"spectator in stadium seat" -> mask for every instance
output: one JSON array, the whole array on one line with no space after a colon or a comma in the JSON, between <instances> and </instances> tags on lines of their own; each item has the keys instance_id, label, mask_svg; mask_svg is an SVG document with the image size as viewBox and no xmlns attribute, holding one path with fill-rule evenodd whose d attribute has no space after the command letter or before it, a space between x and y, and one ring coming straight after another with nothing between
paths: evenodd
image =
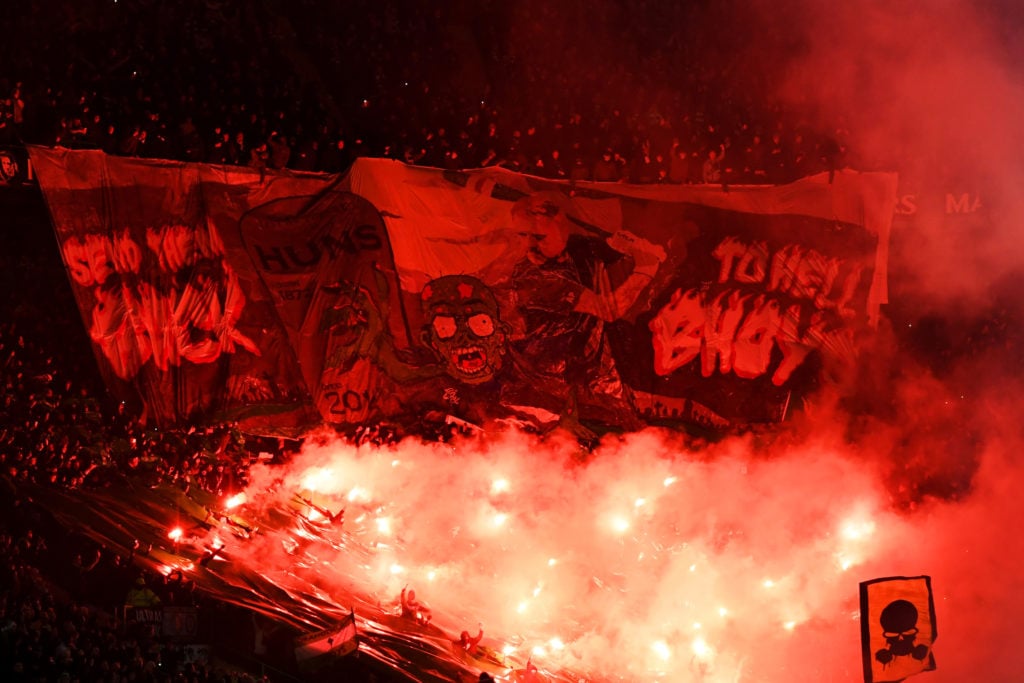
<instances>
[{"instance_id":1,"label":"spectator in stadium seat","mask_svg":"<svg viewBox=\"0 0 1024 683\"><path fill-rule=\"evenodd\" d=\"M759 134L755 133L752 137L750 142L744 150L743 168L744 182L765 182L767 177L766 162L767 150L765 145Z\"/></svg>"},{"instance_id":2,"label":"spectator in stadium seat","mask_svg":"<svg viewBox=\"0 0 1024 683\"><path fill-rule=\"evenodd\" d=\"M481 625L478 633L475 637L465 630L462 631L458 640L454 641L454 645L468 654L472 656L476 656L478 652L478 646L483 637L483 631Z\"/></svg>"},{"instance_id":3,"label":"spectator in stadium seat","mask_svg":"<svg viewBox=\"0 0 1024 683\"><path fill-rule=\"evenodd\" d=\"M668 182L676 184L684 184L688 182L691 174L690 167L690 155L677 139L672 144L669 162L668 178Z\"/></svg>"},{"instance_id":4,"label":"spectator in stadium seat","mask_svg":"<svg viewBox=\"0 0 1024 683\"><path fill-rule=\"evenodd\" d=\"M247 165L250 161L250 154L247 137L244 131L238 129L235 133L227 152L227 163L234 165Z\"/></svg>"},{"instance_id":5,"label":"spectator in stadium seat","mask_svg":"<svg viewBox=\"0 0 1024 683\"><path fill-rule=\"evenodd\" d=\"M604 182L614 182L619 180L619 169L613 158L613 152L611 148L606 148L594 164L592 175L593 181Z\"/></svg>"},{"instance_id":6,"label":"spectator in stadium seat","mask_svg":"<svg viewBox=\"0 0 1024 683\"><path fill-rule=\"evenodd\" d=\"M702 179L705 184L716 184L721 182L723 178L722 171L722 165L725 154L725 145L721 144L718 149L709 149L702 167Z\"/></svg>"},{"instance_id":7,"label":"spectator in stadium seat","mask_svg":"<svg viewBox=\"0 0 1024 683\"><path fill-rule=\"evenodd\" d=\"M270 169L283 169L288 166L291 156L291 148L286 137L274 131L268 139L268 155L267 164Z\"/></svg>"},{"instance_id":8,"label":"spectator in stadium seat","mask_svg":"<svg viewBox=\"0 0 1024 683\"><path fill-rule=\"evenodd\" d=\"M638 154L631 165L629 177L629 182L647 184L657 182L659 177L659 165L655 156L652 152L649 141L644 141Z\"/></svg>"},{"instance_id":9,"label":"spectator in stadium seat","mask_svg":"<svg viewBox=\"0 0 1024 683\"><path fill-rule=\"evenodd\" d=\"M136 580L134 585L128 592L125 597L125 605L140 608L153 608L161 606L161 599L147 585L144 577L140 575Z\"/></svg>"},{"instance_id":10,"label":"spectator in stadium seat","mask_svg":"<svg viewBox=\"0 0 1024 683\"><path fill-rule=\"evenodd\" d=\"M265 142L251 149L249 157L249 166L262 172L268 168L270 158L270 154L267 143Z\"/></svg>"},{"instance_id":11,"label":"spectator in stadium seat","mask_svg":"<svg viewBox=\"0 0 1024 683\"><path fill-rule=\"evenodd\" d=\"M403 587L400 596L401 613L403 617L410 618L422 625L429 623L432 617L431 609L417 599L415 590L408 590L407 587Z\"/></svg>"}]
</instances>

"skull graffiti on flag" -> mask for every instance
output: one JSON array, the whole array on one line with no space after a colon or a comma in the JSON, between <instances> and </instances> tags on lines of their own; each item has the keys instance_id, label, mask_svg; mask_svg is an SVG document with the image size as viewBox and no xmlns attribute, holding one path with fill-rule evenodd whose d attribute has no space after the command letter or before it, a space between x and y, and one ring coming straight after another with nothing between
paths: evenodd
<instances>
[{"instance_id":1,"label":"skull graffiti on flag","mask_svg":"<svg viewBox=\"0 0 1024 683\"><path fill-rule=\"evenodd\" d=\"M871 580L860 584L863 663L866 683L886 683L900 681L911 675L936 668L932 647L937 637L936 618L930 576L890 577Z\"/></svg>"}]
</instances>

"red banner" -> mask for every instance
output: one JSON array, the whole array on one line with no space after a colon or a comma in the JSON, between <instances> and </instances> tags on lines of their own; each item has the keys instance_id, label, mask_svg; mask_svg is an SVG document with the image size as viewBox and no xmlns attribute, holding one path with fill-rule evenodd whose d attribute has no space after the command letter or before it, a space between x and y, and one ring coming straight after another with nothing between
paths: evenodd
<instances>
[{"instance_id":1,"label":"red banner","mask_svg":"<svg viewBox=\"0 0 1024 683\"><path fill-rule=\"evenodd\" d=\"M261 182L258 175L234 175L182 163L118 159L93 151L31 149L31 154L50 211L72 286L106 381L114 394L143 408L149 420L162 425L201 419L230 420L246 425L293 431L311 420L309 393L299 373L294 353L263 284L253 270L238 237L239 218L250 202L296 194L297 185L289 181ZM325 188L326 180L310 181Z\"/></svg>"},{"instance_id":2,"label":"red banner","mask_svg":"<svg viewBox=\"0 0 1024 683\"><path fill-rule=\"evenodd\" d=\"M886 295L886 251L895 198L895 175L844 172L779 187L737 188L556 183L493 169L457 174L381 160L360 159L345 177L310 174L263 175L250 169L112 158L97 153L32 148L32 159L50 207L70 278L108 381L122 394L134 392L154 418L163 424L199 416L296 426L311 417L344 426L387 420L413 425L425 418L480 425L492 420L509 420L543 429L568 421L594 430L631 429L648 424L699 424L718 429L783 419L789 402L855 365L859 336L873 325Z\"/></svg>"}]
</instances>

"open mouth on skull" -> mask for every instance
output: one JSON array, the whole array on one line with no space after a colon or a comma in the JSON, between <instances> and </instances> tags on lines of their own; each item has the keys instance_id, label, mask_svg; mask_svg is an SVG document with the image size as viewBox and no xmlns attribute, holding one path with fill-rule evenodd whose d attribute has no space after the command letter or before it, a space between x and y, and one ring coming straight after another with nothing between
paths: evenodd
<instances>
[{"instance_id":1,"label":"open mouth on skull","mask_svg":"<svg viewBox=\"0 0 1024 683\"><path fill-rule=\"evenodd\" d=\"M473 375L481 373L487 370L488 366L487 361L487 356L485 350L479 346L470 346L468 347L461 347L454 350L451 355L452 363L459 371L468 375Z\"/></svg>"}]
</instances>

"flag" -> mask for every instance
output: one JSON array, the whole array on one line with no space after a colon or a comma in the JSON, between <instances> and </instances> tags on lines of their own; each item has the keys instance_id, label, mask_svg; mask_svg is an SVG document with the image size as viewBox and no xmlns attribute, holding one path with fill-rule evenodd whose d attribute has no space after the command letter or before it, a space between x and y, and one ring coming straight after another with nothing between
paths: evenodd
<instances>
[{"instance_id":1,"label":"flag","mask_svg":"<svg viewBox=\"0 0 1024 683\"><path fill-rule=\"evenodd\" d=\"M354 611L338 624L328 629L322 631L311 633L296 639L295 653L296 661L300 664L324 655L345 656L358 649L357 631Z\"/></svg>"},{"instance_id":2,"label":"flag","mask_svg":"<svg viewBox=\"0 0 1024 683\"><path fill-rule=\"evenodd\" d=\"M865 683L883 683L901 681L909 676L936 668L932 647L937 637L936 618L930 576L912 577L889 577L870 580L860 584L860 595L862 638L862 652Z\"/></svg>"}]
</instances>

